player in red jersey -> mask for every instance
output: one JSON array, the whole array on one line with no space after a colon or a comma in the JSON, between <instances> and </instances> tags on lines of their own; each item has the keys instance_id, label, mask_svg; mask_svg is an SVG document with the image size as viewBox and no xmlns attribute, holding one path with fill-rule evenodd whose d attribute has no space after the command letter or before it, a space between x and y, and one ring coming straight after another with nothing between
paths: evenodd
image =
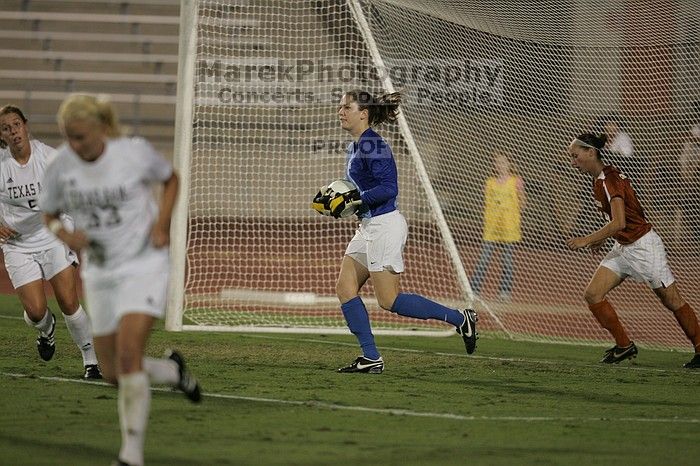
<instances>
[{"instance_id":1,"label":"player in red jersey","mask_svg":"<svg viewBox=\"0 0 700 466\"><path fill-rule=\"evenodd\" d=\"M615 339L616 345L605 352L601 362L611 364L635 357L638 352L636 345L630 340L613 307L605 298L606 294L619 285L628 277L649 285L667 309L673 312L679 324L694 347L695 355L684 367L689 368L700 368L700 327L693 309L682 297L668 264L662 241L645 217L643 209L627 177L614 167L603 163L599 152L606 144L606 135L597 136L591 133L585 133L575 138L568 149L572 159L572 166L594 178L593 191L597 206L608 222L602 227L587 236L572 238L567 241L568 247L573 250L588 248L595 250L600 248L606 239L612 237L616 244L603 260L591 279L585 291L585 298L591 311L602 327L608 330Z\"/></svg>"}]
</instances>

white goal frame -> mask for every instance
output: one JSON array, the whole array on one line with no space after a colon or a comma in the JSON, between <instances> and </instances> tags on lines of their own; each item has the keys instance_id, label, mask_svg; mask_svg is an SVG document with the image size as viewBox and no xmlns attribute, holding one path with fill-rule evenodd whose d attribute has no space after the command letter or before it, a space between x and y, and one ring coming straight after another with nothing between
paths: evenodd
<instances>
[{"instance_id":1,"label":"white goal frame","mask_svg":"<svg viewBox=\"0 0 700 466\"><path fill-rule=\"evenodd\" d=\"M307 206L318 185L341 177L343 153L351 138L337 123L336 105L345 91L362 88L376 95L399 91L406 97L396 121L382 128L381 133L392 146L399 174L401 208L409 223L410 236L404 256L408 272L401 279L404 288L455 309L467 306L481 313L480 330L509 339L608 346L611 335L590 315L583 290L603 256L568 249L567 240L594 232L603 225L584 175L573 170L567 148L573 137L590 132L633 142L602 151L600 159L627 174L650 222L663 240L674 275L696 314L699 270L695 258L700 242L696 156L700 148L700 96L697 85L700 63L697 54L700 5L653 0L653 9L622 0L594 2L595 9L576 0L563 0L542 6L504 0L486 5L436 0L332 0L285 2L229 2L225 0L181 0L174 163L181 185L171 224L171 270L166 318L167 330L323 333L349 333L333 286L346 244L357 222L335 221L317 215ZM641 347L688 350L688 339L674 317L645 285L629 280L611 294L611 301L630 335ZM452 327L441 321L405 319L378 306L370 282L361 291L376 334L454 335ZM492 233L501 222L511 234L503 244ZM611 17L625 17L623 22L604 21Z\"/></svg>"},{"instance_id":2,"label":"white goal frame","mask_svg":"<svg viewBox=\"0 0 700 466\"><path fill-rule=\"evenodd\" d=\"M184 294L188 225L188 213L193 122L193 103L195 92L195 83L194 85L197 33L198 0L181 0L180 11L180 30L175 135L173 163L179 178L179 191L173 211L170 234L171 241L170 248L171 263L165 326L166 330L175 331L183 331Z\"/></svg>"},{"instance_id":3,"label":"white goal frame","mask_svg":"<svg viewBox=\"0 0 700 466\"><path fill-rule=\"evenodd\" d=\"M347 328L278 326L207 326L183 324L184 314L184 291L186 272L189 188L192 147L193 104L195 95L196 51L199 0L181 0L179 57L175 141L174 156L174 166L180 178L180 191L174 210L171 228L171 270L166 318L166 331L220 331L243 332L338 334L350 333ZM420 154L405 116L400 112L398 119L400 133L406 144L435 221L443 241L443 245L451 262L465 303L453 303L454 307L472 306L476 299L507 336L512 337L495 313L473 293L465 268ZM321 304L340 305L336 297L324 297L309 293L287 293L247 291L246 300L281 303L290 306L302 306L311 307ZM347 0L350 11L375 66L382 70L385 66L359 0ZM374 334L382 335L448 336L455 334L452 329L421 330L375 329ZM382 85L387 92L395 92L395 87L389 75L384 75ZM366 299L367 304L376 304L376 300ZM245 289L237 292L246 293Z\"/></svg>"}]
</instances>

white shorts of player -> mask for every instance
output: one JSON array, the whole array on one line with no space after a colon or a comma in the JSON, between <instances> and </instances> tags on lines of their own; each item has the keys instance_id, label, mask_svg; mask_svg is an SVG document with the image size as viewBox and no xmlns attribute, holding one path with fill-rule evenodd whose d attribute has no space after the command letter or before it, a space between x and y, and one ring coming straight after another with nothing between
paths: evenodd
<instances>
[{"instance_id":1,"label":"white shorts of player","mask_svg":"<svg viewBox=\"0 0 700 466\"><path fill-rule=\"evenodd\" d=\"M169 257L167 248L156 250L151 248L134 260L115 269L98 273L90 273L83 269L82 273L86 302L86 307L89 314L94 336L103 336L115 333L123 316L132 313L149 315L158 318L163 318L165 310L169 272Z\"/></svg>"},{"instance_id":2,"label":"white shorts of player","mask_svg":"<svg viewBox=\"0 0 700 466\"><path fill-rule=\"evenodd\" d=\"M404 216L398 211L393 211L386 214L362 220L353 238L348 245L345 254L361 264L371 272L376 272L387 270L397 273L404 272L404 265L402 253L406 243L408 228Z\"/></svg>"},{"instance_id":3,"label":"white shorts of player","mask_svg":"<svg viewBox=\"0 0 700 466\"><path fill-rule=\"evenodd\" d=\"M49 280L60 272L74 264L78 265L78 258L76 254L62 243L56 241L55 246L48 249L36 252L5 251L4 256L5 266L13 286L16 289L31 282L42 279Z\"/></svg>"},{"instance_id":4,"label":"white shorts of player","mask_svg":"<svg viewBox=\"0 0 700 466\"><path fill-rule=\"evenodd\" d=\"M662 240L654 230L650 230L648 233L630 245L622 245L617 242L603 260L600 265L612 271L622 278L632 277L636 282L645 282L653 289L670 286L675 280L668 264L664 246Z\"/></svg>"}]
</instances>

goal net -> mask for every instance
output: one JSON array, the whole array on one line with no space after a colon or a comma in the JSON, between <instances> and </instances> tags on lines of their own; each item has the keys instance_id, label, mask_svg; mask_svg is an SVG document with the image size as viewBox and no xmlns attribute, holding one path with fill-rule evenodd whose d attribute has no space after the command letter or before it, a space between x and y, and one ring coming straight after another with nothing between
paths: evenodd
<instances>
[{"instance_id":1,"label":"goal net","mask_svg":"<svg viewBox=\"0 0 700 466\"><path fill-rule=\"evenodd\" d=\"M344 91L361 87L376 94L401 89L406 100L401 121L376 128L392 146L400 174L400 207L410 225L401 288L456 307L475 306L480 312L480 331L524 339L601 344L611 339L590 314L582 294L603 255L568 251L565 240L594 231L604 223L592 200L591 179L574 170L566 150L573 137L585 131L609 132L618 143L605 156L629 175L653 226L665 242L669 260L684 297L700 308L700 204L698 199L700 170L700 6L694 2L553 0L540 2L406 0L245 1L183 0L176 161L183 178L183 190L174 221L173 247L175 263L168 316L168 329L347 332L335 293L335 282L345 247L358 224L354 219L336 220L318 215L308 207L318 187L343 176L348 135L340 127L335 108ZM505 154L523 182L526 201L521 213L522 239L513 245L513 287L502 285L503 251L498 246L483 277L475 287L475 268L483 252L484 188L494 173L494 155ZM675 320L646 285L628 280L608 296L636 343L661 348L689 348ZM362 290L375 330L446 334L453 331L442 323L409 320L377 308L370 283Z\"/></svg>"}]
</instances>

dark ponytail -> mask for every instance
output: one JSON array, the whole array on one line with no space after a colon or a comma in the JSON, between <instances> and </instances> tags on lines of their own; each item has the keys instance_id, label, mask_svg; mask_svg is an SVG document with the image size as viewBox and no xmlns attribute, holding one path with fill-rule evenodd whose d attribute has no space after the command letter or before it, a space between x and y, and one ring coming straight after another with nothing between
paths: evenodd
<instances>
[{"instance_id":1,"label":"dark ponytail","mask_svg":"<svg viewBox=\"0 0 700 466\"><path fill-rule=\"evenodd\" d=\"M583 147L595 149L597 154L598 159L601 159L601 151L605 146L608 139L606 134L601 134L597 135L593 133L584 133L579 135L574 142Z\"/></svg>"},{"instance_id":2,"label":"dark ponytail","mask_svg":"<svg viewBox=\"0 0 700 466\"><path fill-rule=\"evenodd\" d=\"M399 107L402 102L402 96L400 92L395 92L375 97L366 91L356 89L346 92L346 95L352 98L357 104L359 110L368 110L368 122L369 126L375 126L387 122L395 122L399 114Z\"/></svg>"},{"instance_id":3,"label":"dark ponytail","mask_svg":"<svg viewBox=\"0 0 700 466\"><path fill-rule=\"evenodd\" d=\"M593 133L583 133L577 137L577 139L599 150L604 148L607 141L607 137L605 134L601 134L597 135Z\"/></svg>"}]
</instances>

